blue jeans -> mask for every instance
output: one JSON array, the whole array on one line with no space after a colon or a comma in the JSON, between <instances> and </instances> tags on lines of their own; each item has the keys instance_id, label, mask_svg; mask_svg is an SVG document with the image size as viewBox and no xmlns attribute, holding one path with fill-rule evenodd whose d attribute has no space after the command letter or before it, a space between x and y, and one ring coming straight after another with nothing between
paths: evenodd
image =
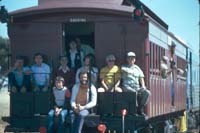
<instances>
[{"instance_id":1,"label":"blue jeans","mask_svg":"<svg viewBox=\"0 0 200 133\"><path fill-rule=\"evenodd\" d=\"M174 86L174 82L172 81L170 86L171 92L171 99L172 97L171 105L174 106L175 93Z\"/></svg>"},{"instance_id":2,"label":"blue jeans","mask_svg":"<svg viewBox=\"0 0 200 133\"><path fill-rule=\"evenodd\" d=\"M148 89L144 89L140 88L135 89L129 86L124 86L124 92L135 92L137 97L136 104L136 106L145 106L147 103L148 99L151 94L151 93Z\"/></svg>"},{"instance_id":3,"label":"blue jeans","mask_svg":"<svg viewBox=\"0 0 200 133\"><path fill-rule=\"evenodd\" d=\"M59 115L59 119L57 133L63 133L64 131L64 124L66 116L68 111L65 109L61 111ZM48 133L53 133L53 129L55 114L55 110L53 109L51 109L48 114Z\"/></svg>"},{"instance_id":4,"label":"blue jeans","mask_svg":"<svg viewBox=\"0 0 200 133\"><path fill-rule=\"evenodd\" d=\"M76 114L74 112L71 116L73 120L72 121L72 133L81 133L84 122L84 118L89 114L89 111L87 110L83 110L78 113L80 114Z\"/></svg>"}]
</instances>

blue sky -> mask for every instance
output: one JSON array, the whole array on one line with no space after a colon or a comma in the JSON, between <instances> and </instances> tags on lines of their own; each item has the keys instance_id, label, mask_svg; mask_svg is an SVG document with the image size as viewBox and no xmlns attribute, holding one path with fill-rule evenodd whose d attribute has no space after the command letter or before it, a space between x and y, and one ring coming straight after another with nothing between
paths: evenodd
<instances>
[{"instance_id":1,"label":"blue sky","mask_svg":"<svg viewBox=\"0 0 200 133\"><path fill-rule=\"evenodd\" d=\"M12 11L19 9L25 8L27 7L36 6L38 4L38 0L1 0L0 3L1 7L3 4L9 12ZM7 32L7 28L6 24L1 24L0 22L0 36L3 37L8 37Z\"/></svg>"},{"instance_id":2,"label":"blue sky","mask_svg":"<svg viewBox=\"0 0 200 133\"><path fill-rule=\"evenodd\" d=\"M200 12L199 7L198 0L140 0L146 5L154 12L163 20L167 23L169 27L169 31L180 37L191 46L192 49L196 52L198 52L199 48L196 48L200 46L199 41L200 36L199 33L199 26L198 24L200 20L199 19L199 14Z\"/></svg>"},{"instance_id":3,"label":"blue sky","mask_svg":"<svg viewBox=\"0 0 200 133\"><path fill-rule=\"evenodd\" d=\"M163 20L169 25L169 31L182 38L184 41L188 43L195 52L198 52L199 48L199 25L198 27L199 19L199 7L198 0L140 0L146 5L153 11ZM11 11L23 8L37 5L37 0L2 0L1 2L0 0L0 5L5 5L5 7L9 10L7 11ZM7 31L6 24L0 24L0 36L5 37L7 37Z\"/></svg>"}]
</instances>

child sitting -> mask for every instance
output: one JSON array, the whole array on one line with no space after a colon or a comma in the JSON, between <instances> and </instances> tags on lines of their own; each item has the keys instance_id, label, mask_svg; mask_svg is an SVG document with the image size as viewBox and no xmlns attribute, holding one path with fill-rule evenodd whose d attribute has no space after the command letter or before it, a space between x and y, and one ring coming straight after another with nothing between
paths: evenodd
<instances>
[{"instance_id":1,"label":"child sitting","mask_svg":"<svg viewBox=\"0 0 200 133\"><path fill-rule=\"evenodd\" d=\"M52 91L53 91L53 93L52 108L55 108L53 109L51 109L48 114L48 133L50 133L54 132L53 128L54 122L55 117L58 117L59 119L57 132L60 133L62 133L64 129L64 126L65 118L67 114L68 110L66 109L67 105L66 98L70 96L70 94L69 90L65 87L63 86L64 82L64 78L60 76L58 76L57 78L56 76L55 86Z\"/></svg>"}]
</instances>

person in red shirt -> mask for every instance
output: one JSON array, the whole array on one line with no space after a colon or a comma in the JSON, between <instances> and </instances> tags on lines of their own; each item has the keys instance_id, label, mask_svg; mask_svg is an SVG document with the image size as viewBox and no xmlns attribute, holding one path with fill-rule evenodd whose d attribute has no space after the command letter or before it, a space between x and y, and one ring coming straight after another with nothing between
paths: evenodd
<instances>
[{"instance_id":1,"label":"person in red shirt","mask_svg":"<svg viewBox=\"0 0 200 133\"><path fill-rule=\"evenodd\" d=\"M75 82L75 74L74 70L70 69L68 65L68 60L67 56L60 56L60 65L56 72L55 76L57 76L55 77L59 76L63 77L65 82L64 81L64 86L65 86L71 90L71 89Z\"/></svg>"}]
</instances>

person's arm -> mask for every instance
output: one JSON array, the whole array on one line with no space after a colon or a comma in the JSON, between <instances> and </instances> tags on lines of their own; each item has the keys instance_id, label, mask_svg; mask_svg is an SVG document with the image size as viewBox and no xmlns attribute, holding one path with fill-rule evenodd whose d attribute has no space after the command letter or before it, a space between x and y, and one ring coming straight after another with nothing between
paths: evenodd
<instances>
[{"instance_id":1,"label":"person's arm","mask_svg":"<svg viewBox=\"0 0 200 133\"><path fill-rule=\"evenodd\" d=\"M97 82L98 74L98 69L94 67L92 67L91 76L92 83L96 83Z\"/></svg>"},{"instance_id":2,"label":"person's arm","mask_svg":"<svg viewBox=\"0 0 200 133\"><path fill-rule=\"evenodd\" d=\"M47 72L46 77L46 85L44 86L48 87L50 82L50 77L51 71L50 73L50 68L46 63L46 74Z\"/></svg>"},{"instance_id":3,"label":"person's arm","mask_svg":"<svg viewBox=\"0 0 200 133\"><path fill-rule=\"evenodd\" d=\"M63 108L69 110L71 110L70 102L71 94L70 89L69 91L68 87L65 93L65 103Z\"/></svg>"},{"instance_id":4,"label":"person's arm","mask_svg":"<svg viewBox=\"0 0 200 133\"><path fill-rule=\"evenodd\" d=\"M81 68L79 68L76 73L76 77L75 75L76 79L75 77L75 83L80 83L79 75Z\"/></svg>"},{"instance_id":5,"label":"person's arm","mask_svg":"<svg viewBox=\"0 0 200 133\"><path fill-rule=\"evenodd\" d=\"M145 89L146 88L144 78L142 77L140 78L139 78L141 86L141 87Z\"/></svg>"},{"instance_id":6,"label":"person's arm","mask_svg":"<svg viewBox=\"0 0 200 133\"><path fill-rule=\"evenodd\" d=\"M15 62L13 66L14 67L9 67L9 68L4 74L4 76L8 76L8 74L14 71L17 67L17 63Z\"/></svg>"},{"instance_id":7,"label":"person's arm","mask_svg":"<svg viewBox=\"0 0 200 133\"><path fill-rule=\"evenodd\" d=\"M104 78L105 80L106 72L105 73L104 69L103 67L100 71L100 75L101 85L105 90L106 91L110 90L109 89L107 85L106 84Z\"/></svg>"},{"instance_id":8,"label":"person's arm","mask_svg":"<svg viewBox=\"0 0 200 133\"><path fill-rule=\"evenodd\" d=\"M10 72L11 73L15 68L13 67L11 68L10 68L2 75L7 76L8 76Z\"/></svg>"},{"instance_id":9,"label":"person's arm","mask_svg":"<svg viewBox=\"0 0 200 133\"><path fill-rule=\"evenodd\" d=\"M80 51L81 61L81 66L85 65L84 64L83 59L84 59L84 55L82 51Z\"/></svg>"},{"instance_id":10,"label":"person's arm","mask_svg":"<svg viewBox=\"0 0 200 133\"><path fill-rule=\"evenodd\" d=\"M45 78L46 82L45 80L44 88L42 88L42 91L45 92L48 90L50 83L50 73L51 75L50 71L50 67L46 64L44 64L43 68L45 72L45 76L46 74Z\"/></svg>"},{"instance_id":11,"label":"person's arm","mask_svg":"<svg viewBox=\"0 0 200 133\"><path fill-rule=\"evenodd\" d=\"M142 88L146 89L144 78L144 74L142 70L137 66L136 66L139 72L139 82Z\"/></svg>"},{"instance_id":12,"label":"person's arm","mask_svg":"<svg viewBox=\"0 0 200 133\"><path fill-rule=\"evenodd\" d=\"M68 87L69 90L70 88L70 91L75 83L75 73L71 68L69 73L70 75L70 76L68 80L69 80L69 84L67 85Z\"/></svg>"},{"instance_id":13,"label":"person's arm","mask_svg":"<svg viewBox=\"0 0 200 133\"><path fill-rule=\"evenodd\" d=\"M76 97L78 92L78 88L79 89L77 85L74 85L72 89L72 93L70 102L72 109L76 109L77 108L76 103Z\"/></svg>"},{"instance_id":14,"label":"person's arm","mask_svg":"<svg viewBox=\"0 0 200 133\"><path fill-rule=\"evenodd\" d=\"M120 84L121 83L120 80L118 80L115 85L114 87L118 87Z\"/></svg>"},{"instance_id":15,"label":"person's arm","mask_svg":"<svg viewBox=\"0 0 200 133\"><path fill-rule=\"evenodd\" d=\"M120 85L121 81L121 68L120 70L118 66L118 69L116 73L114 75L115 81L116 79L115 86L113 87L118 87Z\"/></svg>"},{"instance_id":16,"label":"person's arm","mask_svg":"<svg viewBox=\"0 0 200 133\"><path fill-rule=\"evenodd\" d=\"M53 91L54 88L52 88L50 95L50 107L53 109L55 109L56 105L55 101L55 97Z\"/></svg>"},{"instance_id":17,"label":"person's arm","mask_svg":"<svg viewBox=\"0 0 200 133\"><path fill-rule=\"evenodd\" d=\"M104 91L108 91L109 89L104 80L103 78L101 81L101 83L102 87L106 90Z\"/></svg>"}]
</instances>

